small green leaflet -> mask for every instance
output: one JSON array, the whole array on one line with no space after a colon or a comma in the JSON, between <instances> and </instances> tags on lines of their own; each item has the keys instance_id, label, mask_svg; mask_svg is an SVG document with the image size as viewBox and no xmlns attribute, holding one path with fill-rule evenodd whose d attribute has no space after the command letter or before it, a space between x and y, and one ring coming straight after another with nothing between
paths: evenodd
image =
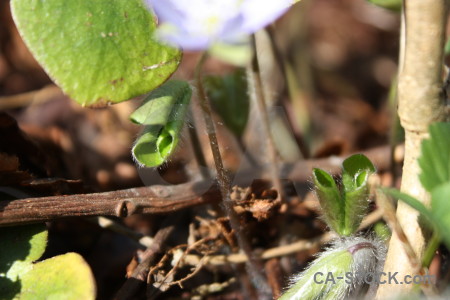
<instances>
[{"instance_id":1,"label":"small green leaflet","mask_svg":"<svg viewBox=\"0 0 450 300\"><path fill-rule=\"evenodd\" d=\"M191 88L187 82L172 80L150 93L143 103L130 117L132 121L138 124L145 125L143 132L136 142L132 150L133 157L139 164L149 167L155 167L163 164L173 152L178 144L179 138L185 119L192 93Z\"/></svg>"},{"instance_id":2,"label":"small green leaflet","mask_svg":"<svg viewBox=\"0 0 450 300\"><path fill-rule=\"evenodd\" d=\"M343 163L343 169L342 182L343 188L339 189L335 181L331 175L324 171L317 168L313 170L313 180L315 185L315 189L327 224L338 234L344 236L350 236L357 230L368 209L368 192L369 194L368 180L369 176L376 171L375 168L368 158L361 154L355 154L346 159Z\"/></svg>"},{"instance_id":3,"label":"small green leaflet","mask_svg":"<svg viewBox=\"0 0 450 300\"><path fill-rule=\"evenodd\" d=\"M121 102L146 93L161 85L176 70L181 59L181 51L162 44L153 37L156 26L156 18L141 0L84 0L72 1L50 0L12 0L11 3L14 20L23 39L37 60L62 90L80 104L90 106L103 106L109 103Z\"/></svg>"}]
</instances>

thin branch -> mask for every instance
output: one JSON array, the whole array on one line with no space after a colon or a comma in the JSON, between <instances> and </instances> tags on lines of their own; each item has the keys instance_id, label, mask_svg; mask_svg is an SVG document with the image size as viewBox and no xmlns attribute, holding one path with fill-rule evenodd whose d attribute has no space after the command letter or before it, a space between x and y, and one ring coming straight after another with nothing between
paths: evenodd
<instances>
[{"instance_id":1,"label":"thin branch","mask_svg":"<svg viewBox=\"0 0 450 300\"><path fill-rule=\"evenodd\" d=\"M134 214L165 214L191 207L211 203L218 203L221 199L218 185L208 180L175 185L165 186L158 185L146 187L141 187L109 192L63 196L56 196L20 199L16 200L0 201L0 226L9 226L21 224L42 222L71 217L111 216L124 217ZM336 157L321 159L300 161L295 164L282 164L280 178L288 178L293 181L304 182L310 179L312 168L317 167L324 169L334 174L340 173L340 166L344 158ZM376 165L379 171L389 169L389 145L362 152ZM266 178L265 170L251 169L238 174L240 180L237 184L248 185L254 179ZM5 190L1 186L0 190Z\"/></svg>"},{"instance_id":2,"label":"thin branch","mask_svg":"<svg viewBox=\"0 0 450 300\"><path fill-rule=\"evenodd\" d=\"M165 186L156 185L149 187L142 187L110 192L61 196L55 196L4 201L0 201L0 226L49 221L67 217L106 216L126 217L135 214L158 214L169 213L186 208L203 204L217 202L221 195L216 184L211 184L211 180L177 185Z\"/></svg>"}]
</instances>

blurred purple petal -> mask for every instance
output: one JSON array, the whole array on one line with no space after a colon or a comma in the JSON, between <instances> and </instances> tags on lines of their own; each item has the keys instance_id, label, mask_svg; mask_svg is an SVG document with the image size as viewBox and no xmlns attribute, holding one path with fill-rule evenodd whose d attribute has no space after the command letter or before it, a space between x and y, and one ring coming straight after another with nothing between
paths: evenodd
<instances>
[{"instance_id":1,"label":"blurred purple petal","mask_svg":"<svg viewBox=\"0 0 450 300\"><path fill-rule=\"evenodd\" d=\"M192 0L188 1L184 0L145 0L154 10L159 20L161 27L158 33L159 37L171 44L180 46L186 50L199 50L206 49L212 44L216 42L231 43L239 43L242 39L244 35L252 33L262 28L272 22L287 10L293 0Z\"/></svg>"}]
</instances>

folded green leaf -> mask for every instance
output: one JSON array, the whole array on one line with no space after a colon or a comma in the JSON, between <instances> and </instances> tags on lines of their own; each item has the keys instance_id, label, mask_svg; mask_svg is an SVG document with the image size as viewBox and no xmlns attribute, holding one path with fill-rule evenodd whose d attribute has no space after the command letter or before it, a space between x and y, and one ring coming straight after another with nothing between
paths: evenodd
<instances>
[{"instance_id":1,"label":"folded green leaf","mask_svg":"<svg viewBox=\"0 0 450 300\"><path fill-rule=\"evenodd\" d=\"M343 161L343 173L342 177L343 183L343 194L345 206L345 214L343 234L347 236L353 234L358 228L363 218L367 214L369 203L369 192L368 179L371 174L376 172L376 169L370 160L362 154L354 154Z\"/></svg>"},{"instance_id":2,"label":"folded green leaf","mask_svg":"<svg viewBox=\"0 0 450 300\"><path fill-rule=\"evenodd\" d=\"M120 102L146 93L160 85L176 70L181 59L181 52L157 41L153 36L156 26L156 18L141 0L84 0L72 1L50 0L13 0L11 3L13 16L20 33L30 50L52 79L70 96L82 105L97 106Z\"/></svg>"},{"instance_id":3,"label":"folded green leaf","mask_svg":"<svg viewBox=\"0 0 450 300\"><path fill-rule=\"evenodd\" d=\"M368 197L369 190L368 183L368 179L371 174L375 172L375 168L368 158L361 154L357 154L349 157L343 163L342 183L343 187L340 192L333 178L325 171L318 169L313 169L313 177L317 194L324 214L325 220L330 227L340 235L345 236L350 236L357 230L363 218L367 213L369 204Z\"/></svg>"},{"instance_id":4,"label":"folded green leaf","mask_svg":"<svg viewBox=\"0 0 450 300\"><path fill-rule=\"evenodd\" d=\"M422 142L422 147L421 149L422 153L418 161L421 171L419 178L423 186L430 192L436 187L445 183L450 182L450 123L432 123L429 128L430 138Z\"/></svg>"},{"instance_id":5,"label":"folded green leaf","mask_svg":"<svg viewBox=\"0 0 450 300\"><path fill-rule=\"evenodd\" d=\"M315 190L321 206L324 217L326 222L331 228L333 230L339 234L343 234L345 213L343 199L333 177L325 171L314 167L313 172L313 179L315 186Z\"/></svg>"},{"instance_id":6,"label":"folded green leaf","mask_svg":"<svg viewBox=\"0 0 450 300\"><path fill-rule=\"evenodd\" d=\"M134 122L140 124L145 125L143 132L136 141L132 151L133 156L137 162L144 166L151 167L159 166L166 161L176 148L185 119L191 97L192 91L188 83L174 80L166 83L151 93L144 102L129 118Z\"/></svg>"},{"instance_id":7,"label":"folded green leaf","mask_svg":"<svg viewBox=\"0 0 450 300\"><path fill-rule=\"evenodd\" d=\"M238 69L231 74L223 76L206 76L203 80L206 91L214 109L220 116L226 125L237 137L241 137L246 127L249 115L249 99L247 89L247 83L244 69Z\"/></svg>"}]
</instances>

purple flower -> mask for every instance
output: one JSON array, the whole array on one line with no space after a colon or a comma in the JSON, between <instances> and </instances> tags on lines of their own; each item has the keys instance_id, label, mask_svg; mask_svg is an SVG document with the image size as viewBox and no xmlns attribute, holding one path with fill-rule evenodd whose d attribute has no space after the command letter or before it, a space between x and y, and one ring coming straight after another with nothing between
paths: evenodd
<instances>
[{"instance_id":1,"label":"purple flower","mask_svg":"<svg viewBox=\"0 0 450 300\"><path fill-rule=\"evenodd\" d=\"M213 43L220 43L235 44L244 41L247 35L255 32L271 23L284 13L296 1L290 0L171 0L145 0L154 10L159 19L160 27L158 31L159 37L171 44L184 48L186 50L201 50L209 48Z\"/></svg>"}]
</instances>

